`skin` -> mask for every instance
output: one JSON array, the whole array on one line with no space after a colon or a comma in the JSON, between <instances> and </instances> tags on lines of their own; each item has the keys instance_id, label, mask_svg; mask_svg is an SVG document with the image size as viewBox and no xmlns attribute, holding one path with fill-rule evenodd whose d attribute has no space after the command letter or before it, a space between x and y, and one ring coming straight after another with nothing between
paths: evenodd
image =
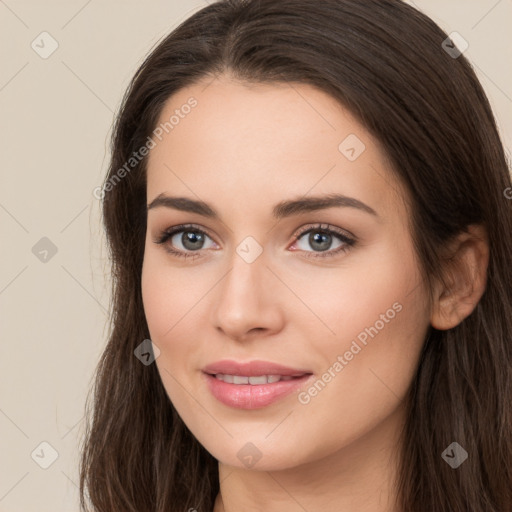
<instances>
[{"instance_id":1,"label":"skin","mask_svg":"<svg viewBox=\"0 0 512 512\"><path fill-rule=\"evenodd\" d=\"M411 239L407 193L397 181L377 140L330 96L306 84L246 84L226 74L180 90L167 101L159 121L164 122L193 95L198 104L150 151L147 172L147 204L161 193L205 201L220 214L219 220L166 207L149 209L142 281L144 307L152 341L161 351L156 362L165 390L180 416L199 442L219 461L220 491L213 511L322 512L396 512L394 482L400 445L399 433L405 417L403 401L412 380L429 325L450 329L471 312L484 290L487 254L478 229L453 244L454 255L462 245L460 262L475 272L454 276L458 293L447 293L441 284L435 289L439 300L430 305ZM353 341L398 302L402 309L305 405L294 393L266 407L250 411L228 407L215 399L205 384L201 368L220 359L250 360L261 359L311 371L316 381L350 348ZM352 207L337 207L301 213L276 221L271 210L280 201L336 192L357 199L374 209L376 216ZM208 233L203 246L192 258L180 258L167 252L164 244L155 243L162 231L182 223L193 223ZM299 228L327 223L355 236L357 243L330 257L321 257L306 235L296 238ZM349 134L355 134L367 148L352 162L337 148ZM256 239L263 252L249 264L235 250L248 235ZM236 454L250 441L262 456L253 467L247 467ZM194 253L181 244L181 233L165 243L183 252ZM342 244L333 234L331 253Z\"/></svg>"}]
</instances>

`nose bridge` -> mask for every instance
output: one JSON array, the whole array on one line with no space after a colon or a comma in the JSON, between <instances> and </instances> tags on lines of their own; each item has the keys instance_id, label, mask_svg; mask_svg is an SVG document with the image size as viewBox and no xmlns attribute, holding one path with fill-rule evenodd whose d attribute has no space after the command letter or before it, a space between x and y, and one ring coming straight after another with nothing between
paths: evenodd
<instances>
[{"instance_id":1,"label":"nose bridge","mask_svg":"<svg viewBox=\"0 0 512 512\"><path fill-rule=\"evenodd\" d=\"M261 296L264 291L264 283L266 280L263 274L268 271L265 267L265 263L264 259L261 255L253 261L250 262L244 259L238 252L234 252L230 260L230 270L225 278L219 298L219 302L227 305L233 310L236 306L255 307L266 299Z\"/></svg>"},{"instance_id":2,"label":"nose bridge","mask_svg":"<svg viewBox=\"0 0 512 512\"><path fill-rule=\"evenodd\" d=\"M220 284L216 298L214 309L214 324L232 338L242 338L246 333L255 328L271 330L277 329L281 320L274 291L270 289L269 278L272 278L272 274L266 267L267 261L261 249L257 254L255 245L251 246L251 240L240 243L229 260L229 271Z\"/></svg>"}]
</instances>

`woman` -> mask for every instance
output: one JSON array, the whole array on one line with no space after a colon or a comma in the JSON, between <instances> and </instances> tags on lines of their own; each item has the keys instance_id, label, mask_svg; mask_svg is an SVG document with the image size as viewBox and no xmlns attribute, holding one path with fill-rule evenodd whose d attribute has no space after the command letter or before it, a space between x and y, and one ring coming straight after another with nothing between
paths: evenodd
<instances>
[{"instance_id":1,"label":"woman","mask_svg":"<svg viewBox=\"0 0 512 512\"><path fill-rule=\"evenodd\" d=\"M97 373L81 467L82 509L109 511L181 511L298 510L400 512L454 511L493 512L512 510L512 343L512 305L510 176L489 103L468 62L445 33L423 14L397 0L220 0L195 13L161 42L141 66L128 89L115 128L110 169L101 193L105 226L113 264L114 290L111 333Z\"/></svg>"}]
</instances>

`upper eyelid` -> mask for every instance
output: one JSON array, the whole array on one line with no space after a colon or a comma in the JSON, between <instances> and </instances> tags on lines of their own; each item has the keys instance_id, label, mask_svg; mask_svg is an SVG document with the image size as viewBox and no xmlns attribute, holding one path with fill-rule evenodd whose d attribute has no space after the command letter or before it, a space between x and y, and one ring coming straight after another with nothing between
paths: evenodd
<instances>
[{"instance_id":1,"label":"upper eyelid","mask_svg":"<svg viewBox=\"0 0 512 512\"><path fill-rule=\"evenodd\" d=\"M178 233L185 231L197 231L203 233L209 237L214 241L214 238L209 232L206 228L193 224L186 224L184 225L178 225L167 228L162 230L161 234L169 234L173 236Z\"/></svg>"},{"instance_id":2,"label":"upper eyelid","mask_svg":"<svg viewBox=\"0 0 512 512\"><path fill-rule=\"evenodd\" d=\"M324 231L336 234L336 235L350 239L356 241L357 237L345 229L339 228L330 224L324 223L313 225L309 225L299 228L295 235L295 239L299 237L310 231Z\"/></svg>"}]
</instances>

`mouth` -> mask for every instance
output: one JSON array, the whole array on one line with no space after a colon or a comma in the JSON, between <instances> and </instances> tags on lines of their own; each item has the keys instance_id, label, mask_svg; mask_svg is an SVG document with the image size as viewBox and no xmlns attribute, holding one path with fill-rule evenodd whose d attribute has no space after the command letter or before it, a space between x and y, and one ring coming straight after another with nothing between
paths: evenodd
<instances>
[{"instance_id":1,"label":"mouth","mask_svg":"<svg viewBox=\"0 0 512 512\"><path fill-rule=\"evenodd\" d=\"M267 383L277 382L277 376L281 380L289 380L288 377L296 378L308 374L312 373L309 369L301 368L293 368L272 362L259 360L254 360L246 362L240 362L232 360L221 360L208 365L201 370L210 375L221 376L221 380L225 375L230 380L232 376L234 381L228 380L229 383L242 384L250 384L247 378L257 377L260 380L252 382L255 384L263 383L263 376L267 379Z\"/></svg>"},{"instance_id":2,"label":"mouth","mask_svg":"<svg viewBox=\"0 0 512 512\"><path fill-rule=\"evenodd\" d=\"M211 373L205 372L209 375L225 383L237 385L264 385L271 384L282 381L287 381L299 379L307 375L313 375L310 373L302 373L294 375L283 375L273 374L254 376L236 375L217 373Z\"/></svg>"},{"instance_id":3,"label":"mouth","mask_svg":"<svg viewBox=\"0 0 512 512\"><path fill-rule=\"evenodd\" d=\"M203 369L202 374L206 382L207 387L214 398L228 407L249 410L263 408L295 392L299 392L301 388L307 385L313 378L312 372L288 368L268 363L255 362L243 364L231 362L222 362ZM220 367L224 368L224 373L219 371ZM246 371L239 371L242 366Z\"/></svg>"}]
</instances>

